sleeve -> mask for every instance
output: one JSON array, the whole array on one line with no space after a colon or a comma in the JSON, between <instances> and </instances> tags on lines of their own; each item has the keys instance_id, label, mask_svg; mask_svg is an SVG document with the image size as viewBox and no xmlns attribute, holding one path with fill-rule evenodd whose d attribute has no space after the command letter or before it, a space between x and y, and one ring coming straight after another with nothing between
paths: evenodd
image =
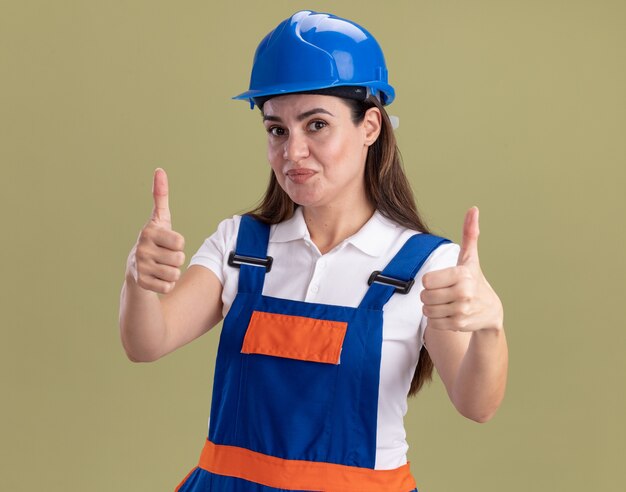
<instances>
[{"instance_id":1,"label":"sleeve","mask_svg":"<svg viewBox=\"0 0 626 492\"><path fill-rule=\"evenodd\" d=\"M428 258L420 270L415 280L421 284L421 277L426 273L447 268L452 267L457 265L458 257L460 250L460 245L453 243L446 243L437 248ZM419 329L420 335L420 341L423 345L423 338L428 319L426 316L422 315Z\"/></svg>"},{"instance_id":2,"label":"sleeve","mask_svg":"<svg viewBox=\"0 0 626 492\"><path fill-rule=\"evenodd\" d=\"M219 224L217 229L211 236L206 239L195 254L190 261L189 266L195 265L199 265L209 269L217 276L223 286L225 282L225 267L229 253L235 249L236 241L241 216L235 216L231 218L224 220Z\"/></svg>"}]
</instances>

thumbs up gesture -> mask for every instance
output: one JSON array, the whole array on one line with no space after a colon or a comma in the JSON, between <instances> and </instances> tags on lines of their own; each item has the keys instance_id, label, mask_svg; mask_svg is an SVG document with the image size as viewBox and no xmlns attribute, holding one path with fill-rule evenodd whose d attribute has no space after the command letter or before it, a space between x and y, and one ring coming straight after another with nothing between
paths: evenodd
<instances>
[{"instance_id":1,"label":"thumbs up gesture","mask_svg":"<svg viewBox=\"0 0 626 492\"><path fill-rule=\"evenodd\" d=\"M501 301L484 276L480 267L478 251L479 221L479 209L473 206L467 213L465 219L461 247L456 267L425 273L422 279L424 289L421 294L424 315L428 317L428 327L435 329L470 332L486 329L494 329L499 330L503 328L503 311Z\"/></svg>"},{"instance_id":2,"label":"thumbs up gesture","mask_svg":"<svg viewBox=\"0 0 626 492\"><path fill-rule=\"evenodd\" d=\"M168 179L164 170L159 168L155 171L153 181L153 200L154 204L151 218L141 231L136 244L131 251L128 262L128 272L139 286L144 289L163 294L170 292L180 277L180 268L185 261L184 248L184 239L182 235L172 230L171 215L169 207Z\"/></svg>"}]
</instances>

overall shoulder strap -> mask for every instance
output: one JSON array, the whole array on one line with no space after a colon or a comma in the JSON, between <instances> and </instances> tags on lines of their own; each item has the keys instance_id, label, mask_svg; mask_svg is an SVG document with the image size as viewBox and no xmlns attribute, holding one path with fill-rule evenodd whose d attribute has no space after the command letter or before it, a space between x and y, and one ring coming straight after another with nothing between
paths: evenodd
<instances>
[{"instance_id":1,"label":"overall shoulder strap","mask_svg":"<svg viewBox=\"0 0 626 492\"><path fill-rule=\"evenodd\" d=\"M370 286L359 306L363 308L381 310L394 293L408 294L413 284L415 276L426 260L436 248L443 244L451 242L448 239L428 234L415 234L408 239L399 251L389 263L382 272L373 272L369 279Z\"/></svg>"},{"instance_id":2,"label":"overall shoulder strap","mask_svg":"<svg viewBox=\"0 0 626 492\"><path fill-rule=\"evenodd\" d=\"M236 250L230 253L228 263L230 266L240 268L238 288L239 292L254 293L262 293L265 275L271 268L272 262L272 258L267 256L270 229L269 225L261 222L249 215L242 215L236 245Z\"/></svg>"}]
</instances>

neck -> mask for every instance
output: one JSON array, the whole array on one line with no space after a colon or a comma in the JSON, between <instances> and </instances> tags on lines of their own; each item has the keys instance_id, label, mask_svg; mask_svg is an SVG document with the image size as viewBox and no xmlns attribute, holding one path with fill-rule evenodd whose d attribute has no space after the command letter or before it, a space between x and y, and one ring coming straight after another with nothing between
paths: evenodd
<instances>
[{"instance_id":1,"label":"neck","mask_svg":"<svg viewBox=\"0 0 626 492\"><path fill-rule=\"evenodd\" d=\"M372 204L365 202L355 206L335 206L307 207L303 208L303 214L311 239L322 254L327 253L347 238L353 235L360 230L365 223L371 218L375 210Z\"/></svg>"}]
</instances>

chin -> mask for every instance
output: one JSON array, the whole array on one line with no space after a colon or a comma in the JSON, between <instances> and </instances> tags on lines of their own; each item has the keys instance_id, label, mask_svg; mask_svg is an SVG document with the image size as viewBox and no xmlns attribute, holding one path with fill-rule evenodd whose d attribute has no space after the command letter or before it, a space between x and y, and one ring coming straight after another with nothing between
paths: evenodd
<instances>
[{"instance_id":1,"label":"chin","mask_svg":"<svg viewBox=\"0 0 626 492\"><path fill-rule=\"evenodd\" d=\"M295 197L297 196L290 196L291 200L297 205L303 207L310 207L314 206L319 205L319 201L310 199Z\"/></svg>"},{"instance_id":2,"label":"chin","mask_svg":"<svg viewBox=\"0 0 626 492\"><path fill-rule=\"evenodd\" d=\"M303 193L302 190L299 192L295 192L292 190L284 190L293 202L298 205L304 207L319 205L321 204L321 197L313 193Z\"/></svg>"}]
</instances>

